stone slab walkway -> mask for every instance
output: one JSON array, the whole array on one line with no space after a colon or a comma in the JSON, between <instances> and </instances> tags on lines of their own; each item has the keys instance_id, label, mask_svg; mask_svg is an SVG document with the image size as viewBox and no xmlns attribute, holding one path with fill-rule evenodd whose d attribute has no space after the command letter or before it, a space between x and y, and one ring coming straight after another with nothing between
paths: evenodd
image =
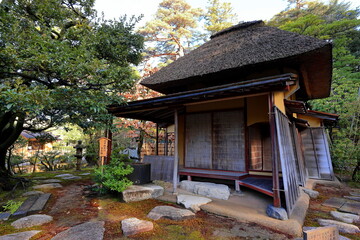
<instances>
[{"instance_id":1,"label":"stone slab walkway","mask_svg":"<svg viewBox=\"0 0 360 240\"><path fill-rule=\"evenodd\" d=\"M25 216L29 214L38 212L42 210L43 210L51 195L50 193L44 193L46 194L41 194L33 195L29 196L23 203L16 211L11 217L16 218L24 217Z\"/></svg>"},{"instance_id":2,"label":"stone slab walkway","mask_svg":"<svg viewBox=\"0 0 360 240\"><path fill-rule=\"evenodd\" d=\"M0 240L28 240L32 237L41 232L42 231L33 230L31 231L22 232L18 233L10 234L2 236L0 236Z\"/></svg>"},{"instance_id":3,"label":"stone slab walkway","mask_svg":"<svg viewBox=\"0 0 360 240\"><path fill-rule=\"evenodd\" d=\"M54 237L53 236L52 240L103 240L103 236L105 231L104 225L106 223L103 221L96 221L94 222L88 222L74 226L58 234Z\"/></svg>"}]
</instances>

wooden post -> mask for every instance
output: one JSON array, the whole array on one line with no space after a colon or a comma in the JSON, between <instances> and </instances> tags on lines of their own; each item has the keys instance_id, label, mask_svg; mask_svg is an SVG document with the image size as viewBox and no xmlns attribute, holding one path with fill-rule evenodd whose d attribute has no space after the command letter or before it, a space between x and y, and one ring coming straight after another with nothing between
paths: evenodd
<instances>
[{"instance_id":1,"label":"wooden post","mask_svg":"<svg viewBox=\"0 0 360 240\"><path fill-rule=\"evenodd\" d=\"M175 132L175 148L174 161L173 178L173 193L177 193L178 175L178 161L179 163L178 154L178 145L179 141L178 126L178 110L176 109L174 113Z\"/></svg>"},{"instance_id":2,"label":"wooden post","mask_svg":"<svg viewBox=\"0 0 360 240\"><path fill-rule=\"evenodd\" d=\"M157 122L156 124L156 140L155 151L155 155L158 156L159 154L159 126Z\"/></svg>"},{"instance_id":3,"label":"wooden post","mask_svg":"<svg viewBox=\"0 0 360 240\"><path fill-rule=\"evenodd\" d=\"M164 155L167 156L168 156L168 131L166 126L165 131L165 135L164 133L165 138Z\"/></svg>"},{"instance_id":4,"label":"wooden post","mask_svg":"<svg viewBox=\"0 0 360 240\"><path fill-rule=\"evenodd\" d=\"M269 110L270 133L271 137L271 146L272 151L271 153L272 163L272 167L273 189L273 203L274 207L281 207L280 193L279 188L280 187L279 182L279 168L278 164L277 143L276 133L275 118L274 106L273 97L273 93L270 93L268 98Z\"/></svg>"}]
</instances>

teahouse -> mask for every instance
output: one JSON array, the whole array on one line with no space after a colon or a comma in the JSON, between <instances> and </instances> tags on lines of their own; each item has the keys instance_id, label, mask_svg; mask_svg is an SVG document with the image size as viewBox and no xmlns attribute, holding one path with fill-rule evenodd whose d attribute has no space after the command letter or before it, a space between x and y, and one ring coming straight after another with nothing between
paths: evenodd
<instances>
[{"instance_id":1,"label":"teahouse","mask_svg":"<svg viewBox=\"0 0 360 240\"><path fill-rule=\"evenodd\" d=\"M154 163L170 161L175 190L180 176L201 177L232 180L237 191L242 186L254 189L272 197L274 206L287 208L289 216L299 195L299 185L304 185L308 178L334 179L326 134L324 124L336 121L339 116L331 114L309 110L303 101L313 99L329 97L332 72L332 46L329 42L267 26L261 20L236 25L213 35L209 41L142 81L141 84L166 95L161 97L131 102L125 105L111 105L108 109L114 116L152 121L164 127L175 127L175 156L152 156L150 160ZM167 169L153 168L153 176ZM281 195L285 201L281 202ZM162 176L170 174L165 172Z\"/></svg>"}]
</instances>

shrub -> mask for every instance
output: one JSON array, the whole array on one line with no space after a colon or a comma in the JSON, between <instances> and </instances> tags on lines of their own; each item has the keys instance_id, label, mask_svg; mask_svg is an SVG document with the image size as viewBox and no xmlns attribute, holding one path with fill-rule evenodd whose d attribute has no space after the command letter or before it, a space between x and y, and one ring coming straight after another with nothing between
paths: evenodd
<instances>
[{"instance_id":1,"label":"shrub","mask_svg":"<svg viewBox=\"0 0 360 240\"><path fill-rule=\"evenodd\" d=\"M95 170L95 181L101 185L107 190L113 190L111 191L121 192L125 190L129 186L133 184L126 176L133 172L133 168L128 164L124 163L125 156L121 155L116 157L113 156L109 164L99 168Z\"/></svg>"},{"instance_id":2,"label":"shrub","mask_svg":"<svg viewBox=\"0 0 360 240\"><path fill-rule=\"evenodd\" d=\"M21 201L17 201L9 200L10 201L6 201L8 202L3 206L2 207L5 212L10 212L11 214L15 213L18 208L19 208L22 203Z\"/></svg>"}]
</instances>

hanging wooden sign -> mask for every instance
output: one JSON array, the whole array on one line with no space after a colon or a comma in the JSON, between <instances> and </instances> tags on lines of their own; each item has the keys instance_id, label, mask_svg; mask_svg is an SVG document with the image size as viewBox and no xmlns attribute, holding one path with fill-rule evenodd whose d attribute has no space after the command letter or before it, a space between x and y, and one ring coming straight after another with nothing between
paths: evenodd
<instances>
[{"instance_id":1,"label":"hanging wooden sign","mask_svg":"<svg viewBox=\"0 0 360 240\"><path fill-rule=\"evenodd\" d=\"M102 157L107 157L108 153L108 145L110 141L111 140L105 137L103 137L99 139L99 156Z\"/></svg>"}]
</instances>

